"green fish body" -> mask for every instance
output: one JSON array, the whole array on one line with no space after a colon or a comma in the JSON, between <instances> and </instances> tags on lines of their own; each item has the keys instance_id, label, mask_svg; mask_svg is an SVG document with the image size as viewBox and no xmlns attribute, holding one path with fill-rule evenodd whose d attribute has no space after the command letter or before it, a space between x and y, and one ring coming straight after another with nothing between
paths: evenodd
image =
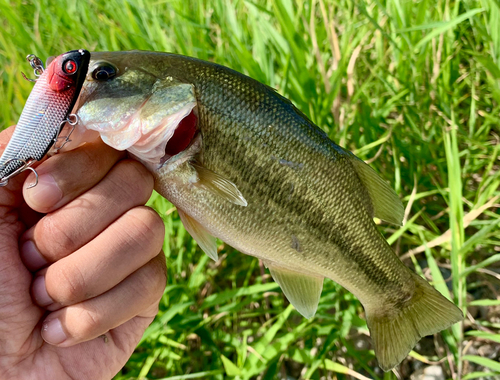
<instances>
[{"instance_id":1,"label":"green fish body","mask_svg":"<svg viewBox=\"0 0 500 380\"><path fill-rule=\"evenodd\" d=\"M118 149L127 149L148 167L155 175L155 189L176 206L187 230L211 258L217 259L215 236L243 253L261 258L290 301L302 315L310 319L316 311L325 276L351 291L363 304L379 364L386 371L402 361L420 338L439 331L462 319L461 311L426 282L403 265L378 230L373 220L374 216L391 223L402 224L404 209L395 192L365 163L333 142L289 101L270 88L246 76L222 66L179 55L143 52L117 52L113 53L93 53L88 76L80 97L78 115L85 128L98 130L104 141Z\"/></svg>"}]
</instances>

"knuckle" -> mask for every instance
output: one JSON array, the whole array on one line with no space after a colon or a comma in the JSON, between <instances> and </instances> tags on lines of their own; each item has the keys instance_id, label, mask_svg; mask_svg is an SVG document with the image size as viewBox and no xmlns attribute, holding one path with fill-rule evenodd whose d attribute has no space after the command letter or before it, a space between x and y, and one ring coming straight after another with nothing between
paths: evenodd
<instances>
[{"instance_id":1,"label":"knuckle","mask_svg":"<svg viewBox=\"0 0 500 380\"><path fill-rule=\"evenodd\" d=\"M149 198L152 192L154 184L154 180L151 173L141 164L139 162L131 160L124 160L117 164L115 175L118 177L117 181L120 187L126 194L126 196L136 199L142 203L146 202Z\"/></svg>"},{"instance_id":2,"label":"knuckle","mask_svg":"<svg viewBox=\"0 0 500 380\"><path fill-rule=\"evenodd\" d=\"M99 313L94 310L87 305L87 308L82 310L80 314L78 332L75 332L81 340L85 340L90 339L101 334L106 331L102 331L102 321L100 317Z\"/></svg>"},{"instance_id":3,"label":"knuckle","mask_svg":"<svg viewBox=\"0 0 500 380\"><path fill-rule=\"evenodd\" d=\"M84 289L86 289L84 277L79 269L74 266L63 266L65 267L54 270L49 270L46 277L50 279L50 284L54 285L48 290L53 300L64 306L71 305L81 301L88 297L87 296Z\"/></svg>"},{"instance_id":4,"label":"knuckle","mask_svg":"<svg viewBox=\"0 0 500 380\"><path fill-rule=\"evenodd\" d=\"M68 153L74 152L75 156L74 159L79 161L82 167L88 170L94 169L94 173L104 169L106 171L110 169L119 159L126 154L122 151L118 151L105 144L101 139L97 139L67 152ZM110 164L108 166L102 164L104 163ZM80 158L82 154L85 158Z\"/></svg>"},{"instance_id":5,"label":"knuckle","mask_svg":"<svg viewBox=\"0 0 500 380\"><path fill-rule=\"evenodd\" d=\"M79 162L83 172L91 176L95 171L99 169L102 164L102 156L95 154L95 151L84 145L79 149L75 150L75 155Z\"/></svg>"},{"instance_id":6,"label":"knuckle","mask_svg":"<svg viewBox=\"0 0 500 380\"><path fill-rule=\"evenodd\" d=\"M157 257L155 261L155 264L159 273L158 277L159 281L158 288L160 291L160 296L162 295L167 283L167 278L166 259L164 254L162 250L159 255Z\"/></svg>"},{"instance_id":7,"label":"knuckle","mask_svg":"<svg viewBox=\"0 0 500 380\"><path fill-rule=\"evenodd\" d=\"M42 254L49 254L55 260L65 256L67 254L74 251L80 247L77 236L75 234L76 230L65 228L70 223L65 223L58 214L54 214L46 216L40 220L35 229L35 239L37 246L43 251ZM50 236L50 239L45 238Z\"/></svg>"},{"instance_id":8,"label":"knuckle","mask_svg":"<svg viewBox=\"0 0 500 380\"><path fill-rule=\"evenodd\" d=\"M159 298L163 293L166 283L167 279L164 261L164 256L161 260L154 258L140 270L139 282L139 286L137 286L136 291L142 295L147 294L150 298L155 300ZM163 256L163 253L160 255Z\"/></svg>"},{"instance_id":9,"label":"knuckle","mask_svg":"<svg viewBox=\"0 0 500 380\"><path fill-rule=\"evenodd\" d=\"M129 235L136 245L144 247L153 254L156 255L162 246L165 233L165 227L163 221L155 211L148 207L141 206L130 210L127 214L127 220L130 224L130 230L134 232Z\"/></svg>"},{"instance_id":10,"label":"knuckle","mask_svg":"<svg viewBox=\"0 0 500 380\"><path fill-rule=\"evenodd\" d=\"M80 185L88 181L93 181L102 171L103 156L96 151L94 144L90 143L77 148L52 157L47 161L47 165L43 169L51 173L62 190L68 194L75 192ZM79 170L74 170L76 166Z\"/></svg>"}]
</instances>

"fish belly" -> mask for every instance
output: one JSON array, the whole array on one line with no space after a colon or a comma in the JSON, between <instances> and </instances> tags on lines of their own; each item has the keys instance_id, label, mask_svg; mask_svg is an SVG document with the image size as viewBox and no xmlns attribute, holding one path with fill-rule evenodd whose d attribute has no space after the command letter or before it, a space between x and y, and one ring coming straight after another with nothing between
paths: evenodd
<instances>
[{"instance_id":1,"label":"fish belly","mask_svg":"<svg viewBox=\"0 0 500 380\"><path fill-rule=\"evenodd\" d=\"M306 180L309 175L319 175L317 167L303 163L303 168L297 169L276 159L271 159L266 163L267 169L260 166L255 158L250 160L239 159L241 173L230 177L248 202L246 207L229 202L192 183L192 179L195 174L192 166L186 162L175 170L165 173L156 173L156 190L180 209L196 220L212 234L243 253L257 257L274 266L302 274L332 279L353 293L365 304L374 300L380 303L381 297L391 299L406 299L411 291L411 274L396 256L377 230L362 198L366 196L362 185L354 172L348 174L349 165L346 161L347 170L334 171L331 179L324 178L320 181ZM218 170L225 175L231 175L232 170Z\"/></svg>"}]
</instances>

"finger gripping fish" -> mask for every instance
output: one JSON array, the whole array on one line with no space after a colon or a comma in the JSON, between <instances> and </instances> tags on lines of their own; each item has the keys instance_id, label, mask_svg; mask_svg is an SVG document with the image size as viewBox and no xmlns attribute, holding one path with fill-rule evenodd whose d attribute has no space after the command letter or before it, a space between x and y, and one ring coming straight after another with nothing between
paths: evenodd
<instances>
[{"instance_id":1,"label":"finger gripping fish","mask_svg":"<svg viewBox=\"0 0 500 380\"><path fill-rule=\"evenodd\" d=\"M55 58L44 71L40 65L36 69L39 73L43 70L29 96L16 127L15 131L4 152L0 158L0 186L5 186L10 178L29 168L33 162L41 160L54 144L78 97L87 72L90 59L90 52L81 49L67 52ZM38 58L33 57L34 62L40 62Z\"/></svg>"}]
</instances>

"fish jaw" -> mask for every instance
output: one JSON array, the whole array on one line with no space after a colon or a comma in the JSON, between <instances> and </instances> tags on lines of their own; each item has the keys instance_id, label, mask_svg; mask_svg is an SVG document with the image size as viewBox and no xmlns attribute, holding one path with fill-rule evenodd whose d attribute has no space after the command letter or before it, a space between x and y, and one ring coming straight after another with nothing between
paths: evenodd
<instances>
[{"instance_id":1,"label":"fish jaw","mask_svg":"<svg viewBox=\"0 0 500 380\"><path fill-rule=\"evenodd\" d=\"M143 70L136 70L125 67L121 68L115 67L118 76L112 80L106 81L99 81L94 78L96 66L104 65L103 60L92 63L77 106L75 110L81 125L84 129L98 132L105 143L113 148L121 151L126 150L152 170L156 170L167 157L165 152L168 142L174 135L177 128L186 117L196 112L196 102L193 85L179 82L169 77L161 79ZM188 129L184 128L184 132L194 136L197 118L190 117Z\"/></svg>"}]
</instances>

